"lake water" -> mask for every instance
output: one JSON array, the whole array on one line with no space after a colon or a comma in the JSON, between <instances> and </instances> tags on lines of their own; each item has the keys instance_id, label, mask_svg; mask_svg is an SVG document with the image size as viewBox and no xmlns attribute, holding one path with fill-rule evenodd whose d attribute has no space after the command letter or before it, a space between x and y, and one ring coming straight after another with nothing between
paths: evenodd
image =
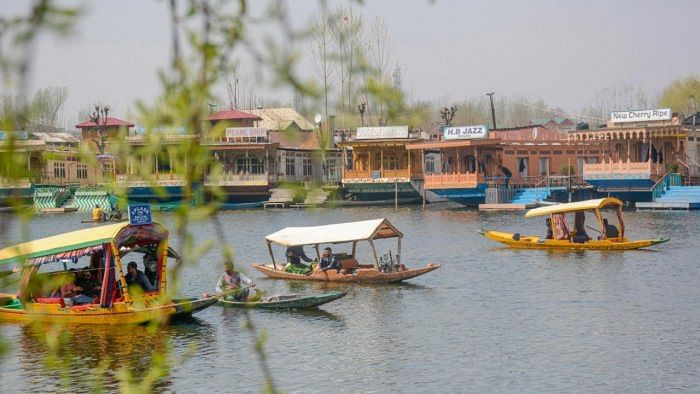
<instances>
[{"instance_id":1,"label":"lake water","mask_svg":"<svg viewBox=\"0 0 700 394\"><path fill-rule=\"evenodd\" d=\"M626 212L628 235L634 238L669 236L672 241L649 250L624 252L553 252L506 249L478 235L477 228L511 230L526 234L543 234L543 220L525 220L520 213L487 213L472 211L429 208L377 208L223 212L219 214L227 242L236 250L236 263L266 291L310 294L328 289L343 289L349 295L312 312L249 312L254 324L268 334L265 349L276 385L287 392L570 392L619 392L700 391L700 225L700 212ZM156 387L163 392L261 392L263 379L250 334L243 328L244 312L214 306L197 314L194 321L153 331L146 327L70 327L63 336L67 344L56 359L69 366L63 377L46 366L53 359L44 338L49 326L2 324L0 330L13 349L0 360L0 392L53 392L58 390L81 391L91 388L90 377L99 365L115 370L122 367L142 377L158 353L167 353L175 362ZM400 285L334 285L265 279L248 264L269 261L263 236L286 226L313 225L385 217L404 232L402 259L411 268L439 262L443 268ZM220 250L214 248L204 255L196 266L183 271L181 294L196 295L212 290L222 267ZM87 213L36 217L29 227L33 238L83 227ZM0 247L22 240L19 223L11 215L0 215L12 230L0 236ZM198 245L214 237L214 226L206 221L193 227ZM117 387L113 373L104 378L109 389ZM379 252L396 249L394 242L381 244ZM174 219L166 214L158 219L167 225ZM367 247L358 253L368 257Z\"/></svg>"}]
</instances>

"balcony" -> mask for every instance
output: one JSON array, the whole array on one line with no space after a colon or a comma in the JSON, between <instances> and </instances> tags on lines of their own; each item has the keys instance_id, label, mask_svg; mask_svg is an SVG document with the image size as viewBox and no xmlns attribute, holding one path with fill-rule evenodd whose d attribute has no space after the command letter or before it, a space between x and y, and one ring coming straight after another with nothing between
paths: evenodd
<instances>
[{"instance_id":1,"label":"balcony","mask_svg":"<svg viewBox=\"0 0 700 394\"><path fill-rule=\"evenodd\" d=\"M171 173L157 173L153 174L147 174L146 176L138 174L116 174L116 183L123 186L132 187L170 186L181 186L185 184L185 178L183 175Z\"/></svg>"},{"instance_id":2,"label":"balcony","mask_svg":"<svg viewBox=\"0 0 700 394\"><path fill-rule=\"evenodd\" d=\"M474 188L478 186L479 181L484 181L484 177L474 173L468 173L464 174L458 173L452 174L440 174L426 175L424 176L425 182L425 189L445 189L468 188Z\"/></svg>"},{"instance_id":3,"label":"balcony","mask_svg":"<svg viewBox=\"0 0 700 394\"><path fill-rule=\"evenodd\" d=\"M606 177L617 178L649 178L658 175L662 175L666 173L665 164L661 163L654 163L650 161L646 162L625 162L621 161L615 162L606 162L604 161L600 163L588 164L583 164L583 174L584 178L602 178Z\"/></svg>"},{"instance_id":4,"label":"balcony","mask_svg":"<svg viewBox=\"0 0 700 394\"><path fill-rule=\"evenodd\" d=\"M267 173L259 174L239 174L228 172L216 176L210 175L206 177L205 185L210 186L267 186L271 180Z\"/></svg>"},{"instance_id":5,"label":"balcony","mask_svg":"<svg viewBox=\"0 0 700 394\"><path fill-rule=\"evenodd\" d=\"M411 173L408 169L382 170L349 170L345 169L343 173L343 180L360 180L370 182L378 179L397 178L421 178L422 174L415 171Z\"/></svg>"}]
</instances>

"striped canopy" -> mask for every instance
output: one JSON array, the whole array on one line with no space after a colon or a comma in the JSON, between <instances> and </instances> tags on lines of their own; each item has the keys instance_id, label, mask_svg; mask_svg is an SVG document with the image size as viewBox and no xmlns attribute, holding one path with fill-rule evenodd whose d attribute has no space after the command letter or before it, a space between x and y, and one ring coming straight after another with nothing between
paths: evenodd
<instances>
[{"instance_id":1,"label":"striped canopy","mask_svg":"<svg viewBox=\"0 0 700 394\"><path fill-rule=\"evenodd\" d=\"M129 243L140 243L156 242L167 238L169 232L164 227L156 223L140 226L132 226L126 222L96 227L93 227L10 246L0 250L0 265L12 263L22 263L26 261L29 265L37 265L54 261L89 255L99 251L104 244L114 241L120 246Z\"/></svg>"}]
</instances>

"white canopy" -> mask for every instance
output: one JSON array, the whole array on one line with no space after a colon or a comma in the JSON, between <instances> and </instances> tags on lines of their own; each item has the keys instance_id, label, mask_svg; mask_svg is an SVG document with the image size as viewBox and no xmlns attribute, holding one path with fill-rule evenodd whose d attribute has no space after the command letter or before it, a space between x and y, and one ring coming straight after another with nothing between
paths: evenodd
<instances>
[{"instance_id":1,"label":"white canopy","mask_svg":"<svg viewBox=\"0 0 700 394\"><path fill-rule=\"evenodd\" d=\"M309 227L288 227L267 236L265 240L285 246L293 246L332 243L340 243L374 239L397 237L403 237L403 234L396 229L387 219L378 219L344 223Z\"/></svg>"}]
</instances>

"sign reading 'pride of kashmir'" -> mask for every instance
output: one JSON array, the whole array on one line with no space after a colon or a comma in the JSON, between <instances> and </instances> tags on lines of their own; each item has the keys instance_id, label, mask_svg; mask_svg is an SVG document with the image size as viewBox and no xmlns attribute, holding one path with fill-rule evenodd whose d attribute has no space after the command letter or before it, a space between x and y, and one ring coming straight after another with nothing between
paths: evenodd
<instances>
[{"instance_id":1,"label":"sign reading 'pride of kashmir'","mask_svg":"<svg viewBox=\"0 0 700 394\"><path fill-rule=\"evenodd\" d=\"M389 139L408 138L409 134L408 126L390 126L386 127L357 127L356 139Z\"/></svg>"},{"instance_id":2,"label":"sign reading 'pride of kashmir'","mask_svg":"<svg viewBox=\"0 0 700 394\"><path fill-rule=\"evenodd\" d=\"M488 137L488 127L485 125L474 125L472 126L468 126L448 127L444 128L443 134L444 140L465 139L479 139Z\"/></svg>"},{"instance_id":3,"label":"sign reading 'pride of kashmir'","mask_svg":"<svg viewBox=\"0 0 700 394\"><path fill-rule=\"evenodd\" d=\"M633 111L619 111L611 112L611 118L610 120L616 123L650 121L670 120L672 116L671 110L669 107L664 109L637 110Z\"/></svg>"},{"instance_id":4,"label":"sign reading 'pride of kashmir'","mask_svg":"<svg viewBox=\"0 0 700 394\"><path fill-rule=\"evenodd\" d=\"M265 128L251 127L233 127L229 128L226 128L225 132L226 134L226 138L255 138L259 137L263 138L267 137L267 131Z\"/></svg>"}]
</instances>

